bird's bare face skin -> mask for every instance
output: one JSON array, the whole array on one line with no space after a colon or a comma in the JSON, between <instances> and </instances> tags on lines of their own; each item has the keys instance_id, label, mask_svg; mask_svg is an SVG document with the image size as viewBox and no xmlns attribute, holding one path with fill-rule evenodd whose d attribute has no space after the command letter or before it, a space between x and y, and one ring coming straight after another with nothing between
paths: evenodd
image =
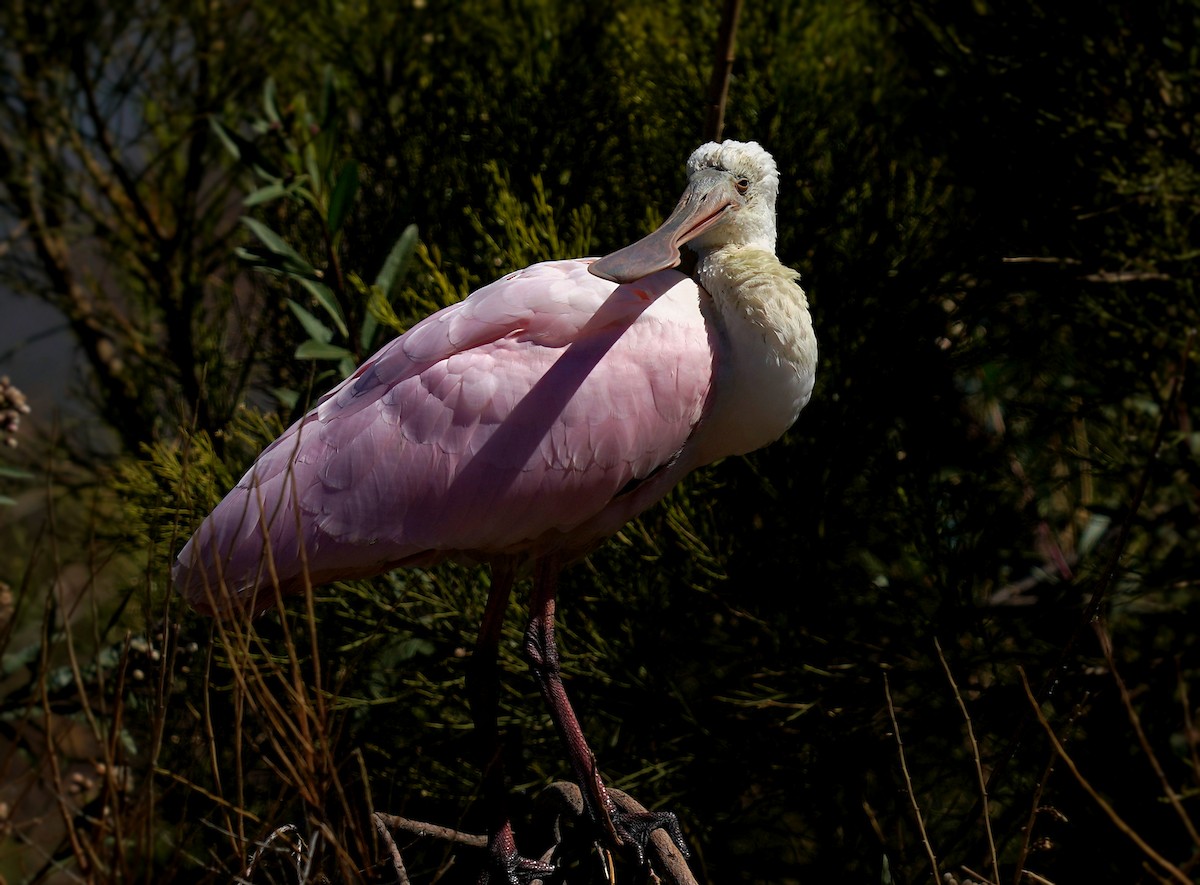
<instances>
[{"instance_id":1,"label":"bird's bare face skin","mask_svg":"<svg viewBox=\"0 0 1200 885\"><path fill-rule=\"evenodd\" d=\"M628 283L657 271L677 266L681 260L680 249L686 243L701 257L724 246L753 246L774 253L776 237L775 205L779 184L778 168L772 156L755 142L726 141L721 143L710 142L697 149L688 160L689 183L674 211L664 224L652 234L593 263L590 269L594 275L620 283Z\"/></svg>"},{"instance_id":2,"label":"bird's bare face skin","mask_svg":"<svg viewBox=\"0 0 1200 885\"><path fill-rule=\"evenodd\" d=\"M671 215L658 229L641 240L605 256L592 264L590 270L594 275L620 283L630 283L655 272L677 266L681 260L680 251L683 245L693 240L712 228L727 221L745 205L751 185L747 178L734 175L723 169L713 167L699 170L692 175L687 187Z\"/></svg>"}]
</instances>

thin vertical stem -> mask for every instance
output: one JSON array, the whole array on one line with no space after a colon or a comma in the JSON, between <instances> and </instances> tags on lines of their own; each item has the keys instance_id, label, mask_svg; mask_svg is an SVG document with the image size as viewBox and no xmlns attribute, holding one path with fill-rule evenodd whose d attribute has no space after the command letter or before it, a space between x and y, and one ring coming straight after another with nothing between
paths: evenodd
<instances>
[{"instance_id":1,"label":"thin vertical stem","mask_svg":"<svg viewBox=\"0 0 1200 885\"><path fill-rule=\"evenodd\" d=\"M901 768L907 790L917 823L922 842L927 852L932 871L934 883L941 883L937 860L926 831L907 766L900 732L891 695L887 675L884 671L883 680L888 710L897 744Z\"/></svg>"},{"instance_id":2,"label":"thin vertical stem","mask_svg":"<svg viewBox=\"0 0 1200 885\"><path fill-rule=\"evenodd\" d=\"M735 42L737 26L742 4L741 0L726 0L718 33L713 66L708 93L708 110L703 137L707 141L721 141L730 77L735 58Z\"/></svg>"},{"instance_id":3,"label":"thin vertical stem","mask_svg":"<svg viewBox=\"0 0 1200 885\"><path fill-rule=\"evenodd\" d=\"M996 848L991 827L987 788L987 781L984 775L978 744L973 732L973 726L965 704L939 642L934 638L934 644L957 703L964 719L973 756L982 806L982 815L988 843L990 860L994 880L998 882L1000 873Z\"/></svg>"}]
</instances>

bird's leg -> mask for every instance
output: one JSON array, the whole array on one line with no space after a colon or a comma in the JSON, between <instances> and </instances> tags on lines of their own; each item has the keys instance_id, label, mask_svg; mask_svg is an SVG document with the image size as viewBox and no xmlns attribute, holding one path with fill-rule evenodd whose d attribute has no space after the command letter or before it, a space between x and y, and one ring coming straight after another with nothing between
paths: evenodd
<instances>
[{"instance_id":1,"label":"bird's leg","mask_svg":"<svg viewBox=\"0 0 1200 885\"><path fill-rule=\"evenodd\" d=\"M512 829L503 761L502 743L498 726L499 698L498 651L504 616L515 577L512 565L498 562L492 569L492 582L467 679L468 698L481 753L483 776L482 788L484 801L488 811L488 860L480 879L480 885L488 885L494 874L502 882L521 885L554 873L554 866L523 857L517 850Z\"/></svg>"},{"instance_id":2,"label":"bird's leg","mask_svg":"<svg viewBox=\"0 0 1200 885\"><path fill-rule=\"evenodd\" d=\"M595 757L587 743L567 696L561 677L560 661L554 634L558 570L557 565L549 556L539 561L535 574L530 606L530 619L525 638L525 649L532 669L559 735L564 744L589 817L602 832L606 842L613 847L631 850L639 863L644 863L646 846L652 832L660 828L666 830L685 857L689 854L676 817L672 812L627 813L619 809L610 797L597 768Z\"/></svg>"}]
</instances>

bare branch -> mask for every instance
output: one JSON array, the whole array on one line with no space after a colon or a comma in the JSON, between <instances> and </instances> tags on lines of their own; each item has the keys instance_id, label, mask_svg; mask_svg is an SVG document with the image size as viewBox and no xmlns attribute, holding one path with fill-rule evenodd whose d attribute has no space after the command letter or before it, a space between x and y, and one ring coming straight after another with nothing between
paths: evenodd
<instances>
[{"instance_id":1,"label":"bare branch","mask_svg":"<svg viewBox=\"0 0 1200 885\"><path fill-rule=\"evenodd\" d=\"M469 833L452 828L376 811L373 816L377 823L391 830L402 830L417 836L428 837L480 849L487 848L487 836Z\"/></svg>"},{"instance_id":2,"label":"bare branch","mask_svg":"<svg viewBox=\"0 0 1200 885\"><path fill-rule=\"evenodd\" d=\"M883 672L884 687L888 710L899 754L901 769L910 801L917 823L922 842L927 852L935 885L941 881L938 869L938 863L926 830L909 773L907 766L903 745L886 672Z\"/></svg>"},{"instance_id":3,"label":"bare branch","mask_svg":"<svg viewBox=\"0 0 1200 885\"><path fill-rule=\"evenodd\" d=\"M1112 639L1107 630L1103 619L1098 619L1092 624L1104 655L1110 674L1117 686L1123 706L1145 757L1158 779L1165 797L1179 818L1194 844L1200 847L1200 836L1187 811L1183 807L1179 793L1174 789L1166 775L1143 729L1140 718L1134 706L1131 693L1117 670L1116 663L1113 653Z\"/></svg>"},{"instance_id":4,"label":"bare branch","mask_svg":"<svg viewBox=\"0 0 1200 885\"><path fill-rule=\"evenodd\" d=\"M982 807L982 816L987 838L992 872L997 881L1000 873L997 852L991 826L987 784L982 765L978 743L975 737L970 716L939 642L935 637L934 643L938 656L964 720L973 757Z\"/></svg>"},{"instance_id":5,"label":"bare branch","mask_svg":"<svg viewBox=\"0 0 1200 885\"><path fill-rule=\"evenodd\" d=\"M410 885L410 881L398 847L382 814L376 811L372 815L372 819L378 832L388 848L399 885Z\"/></svg>"},{"instance_id":6,"label":"bare branch","mask_svg":"<svg viewBox=\"0 0 1200 885\"><path fill-rule=\"evenodd\" d=\"M715 55L708 93L708 112L705 125L704 135L705 141L721 141L730 77L735 58L735 43L737 24L742 4L740 0L726 0L717 39Z\"/></svg>"},{"instance_id":7,"label":"bare branch","mask_svg":"<svg viewBox=\"0 0 1200 885\"><path fill-rule=\"evenodd\" d=\"M1033 693L1023 668L1018 668L1025 692L1037 720L1047 735L1056 754L1066 765L1081 786L1121 832L1137 845L1139 849L1173 879L1178 882L1188 885L1191 881L1182 871L1154 849L1125 821L1081 772L1063 746L1042 711Z\"/></svg>"}]
</instances>

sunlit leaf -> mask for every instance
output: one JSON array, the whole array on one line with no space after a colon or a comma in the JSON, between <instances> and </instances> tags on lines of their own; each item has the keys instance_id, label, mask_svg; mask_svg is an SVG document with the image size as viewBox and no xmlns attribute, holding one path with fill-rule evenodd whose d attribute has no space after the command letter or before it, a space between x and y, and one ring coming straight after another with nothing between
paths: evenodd
<instances>
[{"instance_id":1,"label":"sunlit leaf","mask_svg":"<svg viewBox=\"0 0 1200 885\"><path fill-rule=\"evenodd\" d=\"M213 118L210 121L211 127L228 152L236 159L241 160L241 152L239 144L232 131L217 119Z\"/></svg>"},{"instance_id":2,"label":"sunlit leaf","mask_svg":"<svg viewBox=\"0 0 1200 885\"><path fill-rule=\"evenodd\" d=\"M345 338L349 337L349 332L342 312L331 289L323 283L308 279L300 279L301 285L314 297L337 327L340 334Z\"/></svg>"},{"instance_id":3,"label":"sunlit leaf","mask_svg":"<svg viewBox=\"0 0 1200 885\"><path fill-rule=\"evenodd\" d=\"M292 299L288 299L288 306L312 339L321 343L329 343L333 337L333 331L326 326L316 317Z\"/></svg>"},{"instance_id":4,"label":"sunlit leaf","mask_svg":"<svg viewBox=\"0 0 1200 885\"><path fill-rule=\"evenodd\" d=\"M281 123L281 118L278 109L276 98L276 85L273 77L267 77L263 85L263 106L264 112L268 120L277 124Z\"/></svg>"},{"instance_id":5,"label":"sunlit leaf","mask_svg":"<svg viewBox=\"0 0 1200 885\"><path fill-rule=\"evenodd\" d=\"M271 394L285 407L289 410L295 409L299 399L299 393L293 389L274 387L270 389Z\"/></svg>"},{"instance_id":6,"label":"sunlit leaf","mask_svg":"<svg viewBox=\"0 0 1200 885\"><path fill-rule=\"evenodd\" d=\"M406 273L418 240L418 230L416 224L409 224L394 243L373 284L381 289L389 301L394 295L394 289L403 279Z\"/></svg>"},{"instance_id":7,"label":"sunlit leaf","mask_svg":"<svg viewBox=\"0 0 1200 885\"><path fill-rule=\"evenodd\" d=\"M246 216L239 220L274 254L284 256L310 267L293 248L286 243L277 233L265 224L253 218Z\"/></svg>"},{"instance_id":8,"label":"sunlit leaf","mask_svg":"<svg viewBox=\"0 0 1200 885\"><path fill-rule=\"evenodd\" d=\"M346 348L335 345L310 340L302 343L296 349L294 355L297 359L330 360L340 360L348 358L352 358L352 354Z\"/></svg>"},{"instance_id":9,"label":"sunlit leaf","mask_svg":"<svg viewBox=\"0 0 1200 885\"><path fill-rule=\"evenodd\" d=\"M316 139L312 139L306 144L303 150L303 157L305 168L309 178L314 195L319 198L324 188L324 184L320 172L321 165L317 153Z\"/></svg>"},{"instance_id":10,"label":"sunlit leaf","mask_svg":"<svg viewBox=\"0 0 1200 885\"><path fill-rule=\"evenodd\" d=\"M280 182L275 182L257 190L248 195L243 201L243 205L248 207L263 204L287 195L288 189Z\"/></svg>"}]
</instances>

